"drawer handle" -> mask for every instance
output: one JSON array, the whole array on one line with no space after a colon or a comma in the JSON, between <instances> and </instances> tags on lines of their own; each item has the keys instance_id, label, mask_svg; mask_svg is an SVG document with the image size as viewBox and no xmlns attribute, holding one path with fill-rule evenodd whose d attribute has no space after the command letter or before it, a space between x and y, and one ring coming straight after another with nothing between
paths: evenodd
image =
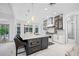
<instances>
[{"instance_id":1,"label":"drawer handle","mask_svg":"<svg viewBox=\"0 0 79 59\"><path fill-rule=\"evenodd\" d=\"M30 44L32 45L32 41Z\"/></svg>"},{"instance_id":2,"label":"drawer handle","mask_svg":"<svg viewBox=\"0 0 79 59\"><path fill-rule=\"evenodd\" d=\"M38 41L37 43L39 43Z\"/></svg>"}]
</instances>

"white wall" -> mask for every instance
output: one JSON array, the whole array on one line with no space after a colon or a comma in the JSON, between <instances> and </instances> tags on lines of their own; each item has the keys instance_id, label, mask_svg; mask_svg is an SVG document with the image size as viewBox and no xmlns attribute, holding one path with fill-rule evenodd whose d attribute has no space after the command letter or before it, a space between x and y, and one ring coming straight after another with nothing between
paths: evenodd
<instances>
[{"instance_id":1,"label":"white wall","mask_svg":"<svg viewBox=\"0 0 79 59\"><path fill-rule=\"evenodd\" d=\"M12 10L11 5L7 3L0 3L0 24L9 24L10 28L9 26L9 32L10 30L9 34L10 34L9 40L13 40L15 33L15 24L14 20L15 22Z\"/></svg>"},{"instance_id":2,"label":"white wall","mask_svg":"<svg viewBox=\"0 0 79 59\"><path fill-rule=\"evenodd\" d=\"M78 47L79 45L79 12L77 16L76 27L76 38L77 42L76 40Z\"/></svg>"}]
</instances>

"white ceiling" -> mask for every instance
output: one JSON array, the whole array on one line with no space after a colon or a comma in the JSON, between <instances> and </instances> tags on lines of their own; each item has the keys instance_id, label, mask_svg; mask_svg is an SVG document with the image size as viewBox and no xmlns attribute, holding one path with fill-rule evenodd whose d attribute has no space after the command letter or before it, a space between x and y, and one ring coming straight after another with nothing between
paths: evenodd
<instances>
[{"instance_id":1,"label":"white ceiling","mask_svg":"<svg viewBox=\"0 0 79 59\"><path fill-rule=\"evenodd\" d=\"M12 8L9 3L0 3L0 21L2 21L2 20L4 21L4 20L9 20L15 18L13 16ZM5 19L3 20L3 19Z\"/></svg>"},{"instance_id":2,"label":"white ceiling","mask_svg":"<svg viewBox=\"0 0 79 59\"><path fill-rule=\"evenodd\" d=\"M15 18L15 19L20 20L31 20L32 15L33 16L36 16L36 19L40 21L41 20L50 16L52 16L63 13L64 14L68 14L66 13L72 12L76 10L79 10L79 3L56 3L55 5L51 6L47 5L50 3L32 3L34 4L30 3L9 3L11 4L6 3L2 3L2 5L0 2L0 15L2 18L1 14L2 15L1 13L10 14L8 15L14 14ZM47 9L49 10L44 10ZM29 12L27 11L30 10ZM11 10L11 8L12 8L12 9Z\"/></svg>"},{"instance_id":3,"label":"white ceiling","mask_svg":"<svg viewBox=\"0 0 79 59\"><path fill-rule=\"evenodd\" d=\"M12 4L11 4L13 8L14 14L16 19L22 20L26 20L27 16L29 20L30 18L31 20L31 16L35 16L38 18L36 19L42 18L46 18L48 16L53 16L53 15L62 13L65 14L71 11L79 10L79 4L77 3L56 3L55 5L51 6L48 5L48 3L32 3L34 4L30 3L15 3L17 4L14 3ZM48 10L45 10L46 7ZM30 10L30 12L27 11Z\"/></svg>"}]
</instances>

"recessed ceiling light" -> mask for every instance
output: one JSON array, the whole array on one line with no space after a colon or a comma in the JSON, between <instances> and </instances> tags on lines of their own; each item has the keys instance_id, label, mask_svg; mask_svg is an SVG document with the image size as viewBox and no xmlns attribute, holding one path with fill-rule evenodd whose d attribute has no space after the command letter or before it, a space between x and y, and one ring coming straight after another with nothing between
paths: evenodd
<instances>
[{"instance_id":1,"label":"recessed ceiling light","mask_svg":"<svg viewBox=\"0 0 79 59\"><path fill-rule=\"evenodd\" d=\"M46 7L44 10L48 10Z\"/></svg>"}]
</instances>

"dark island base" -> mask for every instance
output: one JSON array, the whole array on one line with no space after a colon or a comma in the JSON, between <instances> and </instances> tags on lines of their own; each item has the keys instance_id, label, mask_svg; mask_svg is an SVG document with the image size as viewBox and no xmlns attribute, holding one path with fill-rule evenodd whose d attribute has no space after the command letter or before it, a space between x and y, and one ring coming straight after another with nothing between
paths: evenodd
<instances>
[{"instance_id":1,"label":"dark island base","mask_svg":"<svg viewBox=\"0 0 79 59\"><path fill-rule=\"evenodd\" d=\"M48 38L50 37L41 37L43 38L38 38L27 40L26 41L27 45L26 43L27 47L27 50L26 48L27 55L28 55L32 54L41 50L43 50L47 48L48 48Z\"/></svg>"},{"instance_id":2,"label":"dark island base","mask_svg":"<svg viewBox=\"0 0 79 59\"><path fill-rule=\"evenodd\" d=\"M30 53L27 53L27 57L28 56L34 53L38 52L42 50L47 49L48 48L43 48L45 49L40 49Z\"/></svg>"}]
</instances>

